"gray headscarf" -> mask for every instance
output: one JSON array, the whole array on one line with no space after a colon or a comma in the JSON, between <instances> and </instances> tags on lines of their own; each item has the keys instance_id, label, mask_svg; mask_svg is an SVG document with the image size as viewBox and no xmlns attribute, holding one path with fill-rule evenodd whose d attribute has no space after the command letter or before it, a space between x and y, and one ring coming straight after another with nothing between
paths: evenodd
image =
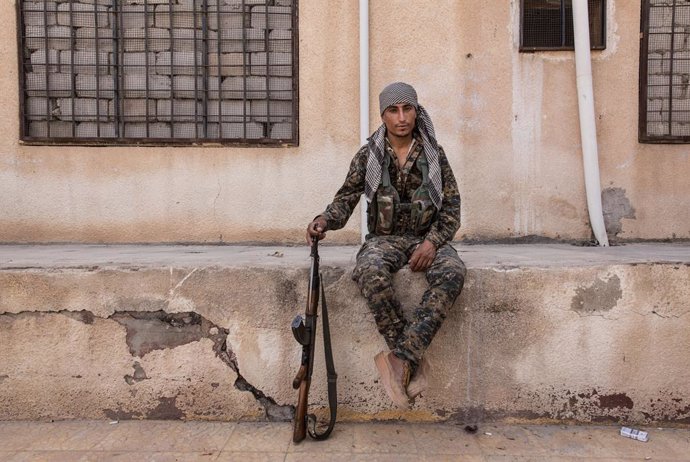
<instances>
[{"instance_id":1,"label":"gray headscarf","mask_svg":"<svg viewBox=\"0 0 690 462\"><path fill-rule=\"evenodd\" d=\"M442 202L442 179L439 161L438 146L432 122L427 112L417 101L417 94L414 88L406 83L398 82L389 85L383 89L379 96L380 110L381 115L391 105L405 103L413 105L417 112L416 125L421 137L424 151L429 166L430 196L435 206L440 210ZM365 196L370 203L380 183L385 156L385 141L386 127L383 123L371 136L368 140L369 153L365 183Z\"/></svg>"}]
</instances>

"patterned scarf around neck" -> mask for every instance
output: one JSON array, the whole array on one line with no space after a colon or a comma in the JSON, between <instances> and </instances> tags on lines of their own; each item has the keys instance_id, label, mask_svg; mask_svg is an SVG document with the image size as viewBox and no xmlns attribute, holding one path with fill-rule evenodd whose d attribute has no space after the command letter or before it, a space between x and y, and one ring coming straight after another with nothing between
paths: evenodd
<instances>
[{"instance_id":1,"label":"patterned scarf around neck","mask_svg":"<svg viewBox=\"0 0 690 462\"><path fill-rule=\"evenodd\" d=\"M431 198L435 206L440 210L442 203L442 179L439 161L438 145L433 125L427 111L417 101L417 94L413 87L400 81L389 85L379 95L380 111L382 115L386 108L392 105L403 103L411 104L415 107L417 112L416 127L420 135L424 152L429 166L429 189ZM365 182L365 195L368 202L372 201L381 181L382 171L386 154L385 143L386 127L383 123L371 136L368 140L369 155L368 159Z\"/></svg>"}]
</instances>

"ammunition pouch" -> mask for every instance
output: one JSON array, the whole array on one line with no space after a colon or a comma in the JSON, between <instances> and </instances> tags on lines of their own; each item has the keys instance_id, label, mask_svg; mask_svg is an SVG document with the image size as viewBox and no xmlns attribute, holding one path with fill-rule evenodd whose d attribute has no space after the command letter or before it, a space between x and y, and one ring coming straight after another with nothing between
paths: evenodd
<instances>
[{"instance_id":1,"label":"ammunition pouch","mask_svg":"<svg viewBox=\"0 0 690 462\"><path fill-rule=\"evenodd\" d=\"M411 200L411 208L410 212L411 222L411 226L416 236L423 236L429 229L436 218L437 214L437 209L431 199L428 186L424 183L414 191Z\"/></svg>"},{"instance_id":2,"label":"ammunition pouch","mask_svg":"<svg viewBox=\"0 0 690 462\"><path fill-rule=\"evenodd\" d=\"M413 192L410 203L401 203L397 190L392 186L388 169L390 164L390 156L387 156L383 166L381 183L368 209L367 223L369 232L378 235L389 235L395 233L395 225L400 214L410 214L410 223L415 236L424 236L436 218L438 210L432 202L429 190L428 165L425 154L421 152L416 162L423 175L423 184Z\"/></svg>"},{"instance_id":3,"label":"ammunition pouch","mask_svg":"<svg viewBox=\"0 0 690 462\"><path fill-rule=\"evenodd\" d=\"M397 191L391 186L385 187L379 187L376 193L374 200L370 203L368 214L368 228L370 232L379 235L388 235L393 234L397 217L399 212L400 202Z\"/></svg>"}]
</instances>

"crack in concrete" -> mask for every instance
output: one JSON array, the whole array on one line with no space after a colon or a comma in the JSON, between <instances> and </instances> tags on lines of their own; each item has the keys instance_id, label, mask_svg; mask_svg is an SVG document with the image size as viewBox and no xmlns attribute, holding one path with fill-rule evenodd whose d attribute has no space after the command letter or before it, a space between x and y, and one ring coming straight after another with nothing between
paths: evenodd
<instances>
[{"instance_id":1,"label":"crack in concrete","mask_svg":"<svg viewBox=\"0 0 690 462\"><path fill-rule=\"evenodd\" d=\"M616 321L620 319L617 317L609 317L603 314L599 314L589 313L590 314L576 312L577 316L581 318L598 317L604 320L611 321ZM561 310L564 311L575 311L573 310Z\"/></svg>"},{"instance_id":2,"label":"crack in concrete","mask_svg":"<svg viewBox=\"0 0 690 462\"><path fill-rule=\"evenodd\" d=\"M690 312L685 312L678 314L673 314L665 315L653 310L654 311L648 312L643 312L632 310L631 309L631 313L636 315L645 317L652 316L657 316L664 319L679 319L689 314ZM588 313L584 313L576 312L580 318L595 317L599 317L605 320L610 321L616 321L620 319L620 317L609 317L603 314ZM569 309L560 309L560 311L567 312L572 312L575 310Z\"/></svg>"},{"instance_id":3,"label":"crack in concrete","mask_svg":"<svg viewBox=\"0 0 690 462\"><path fill-rule=\"evenodd\" d=\"M270 421L290 421L294 418L295 406L278 404L274 399L246 380L241 374L235 354L227 343L229 331L217 325L195 312L170 313L160 310L152 312L123 311L112 314L108 318L124 326L126 331L126 342L131 355L141 358L152 351L173 348L207 338L213 342L213 350L216 356L236 373L237 377L234 383L236 389L251 393L264 409L266 419ZM61 310L52 312L1 313L5 316L59 314L89 325L93 324L96 316L88 310L75 311ZM175 407L176 397L162 398L159 406L147 414L147 418L183 418L182 412ZM134 374L123 377L130 386L139 381L150 379L138 361L133 364ZM107 410L106 414L112 419L121 419L141 417L141 413L128 413L124 411ZM2 375L0 379L0 383L9 377ZM191 276L194 270L186 276Z\"/></svg>"},{"instance_id":4,"label":"crack in concrete","mask_svg":"<svg viewBox=\"0 0 690 462\"><path fill-rule=\"evenodd\" d=\"M167 303L169 304L171 300L172 300L176 293L182 286L199 268L195 268L190 272L185 276L185 277L180 280L176 286L171 288L169 292L169 294L166 300ZM173 268L171 267L170 272L171 270L171 278L172 276Z\"/></svg>"},{"instance_id":5,"label":"crack in concrete","mask_svg":"<svg viewBox=\"0 0 690 462\"><path fill-rule=\"evenodd\" d=\"M685 311L681 313L677 314L671 314L665 315L655 310L648 312L642 312L633 310L632 313L641 316L645 317L652 316L657 316L664 319L679 319L689 314L690 311Z\"/></svg>"},{"instance_id":6,"label":"crack in concrete","mask_svg":"<svg viewBox=\"0 0 690 462\"><path fill-rule=\"evenodd\" d=\"M242 375L239 369L236 356L233 351L228 349L227 338L229 331L216 326L219 331L217 335L210 337L214 342L213 350L218 358L228 366L238 375L234 385L238 390L250 392L254 397L264 408L266 418L270 421L291 421L294 417L295 407L292 405L280 405L272 398L266 395L260 390L249 383Z\"/></svg>"},{"instance_id":7,"label":"crack in concrete","mask_svg":"<svg viewBox=\"0 0 690 462\"><path fill-rule=\"evenodd\" d=\"M571 308L556 308L560 311L566 313L574 313L580 318L598 317L604 320L609 321L616 321L620 319L618 316L612 317L605 314L600 314L593 312L585 313L578 311L574 310ZM633 312L633 313L642 315L641 313Z\"/></svg>"},{"instance_id":8,"label":"crack in concrete","mask_svg":"<svg viewBox=\"0 0 690 462\"><path fill-rule=\"evenodd\" d=\"M664 319L678 319L688 314L688 312L684 312L679 314L674 314L664 315L654 310L651 311L651 312L644 315L644 316L655 315Z\"/></svg>"},{"instance_id":9,"label":"crack in concrete","mask_svg":"<svg viewBox=\"0 0 690 462\"><path fill-rule=\"evenodd\" d=\"M141 357L154 350L171 348L207 338L214 342L213 350L216 356L236 373L237 377L233 386L238 390L250 392L264 409L266 419L270 421L291 421L294 415L294 405L280 405L275 400L247 381L242 375L239 369L236 356L227 343L228 330L216 325L204 317L194 312L176 313L167 313L163 311L154 312L118 312L111 316L113 320L125 326L127 342L131 355ZM138 376L148 378L142 369ZM132 382L137 378L135 362L135 375L131 378Z\"/></svg>"}]
</instances>

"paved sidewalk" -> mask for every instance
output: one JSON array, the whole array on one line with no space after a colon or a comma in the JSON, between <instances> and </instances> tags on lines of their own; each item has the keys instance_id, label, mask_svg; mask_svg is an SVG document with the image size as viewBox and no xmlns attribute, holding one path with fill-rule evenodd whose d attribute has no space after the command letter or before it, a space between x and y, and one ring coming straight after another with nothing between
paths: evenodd
<instances>
[{"instance_id":1,"label":"paved sidewalk","mask_svg":"<svg viewBox=\"0 0 690 462\"><path fill-rule=\"evenodd\" d=\"M690 429L646 428L651 438L645 443L621 437L616 426L567 426L483 425L476 434L465 433L462 426L445 424L369 423L338 423L329 441L319 442L308 439L298 445L291 443L292 429L291 423L240 423L153 421L124 421L120 423L103 421L65 421L53 423L33 422L0 422L0 461L243 461L465 461L690 461Z\"/></svg>"}]
</instances>

